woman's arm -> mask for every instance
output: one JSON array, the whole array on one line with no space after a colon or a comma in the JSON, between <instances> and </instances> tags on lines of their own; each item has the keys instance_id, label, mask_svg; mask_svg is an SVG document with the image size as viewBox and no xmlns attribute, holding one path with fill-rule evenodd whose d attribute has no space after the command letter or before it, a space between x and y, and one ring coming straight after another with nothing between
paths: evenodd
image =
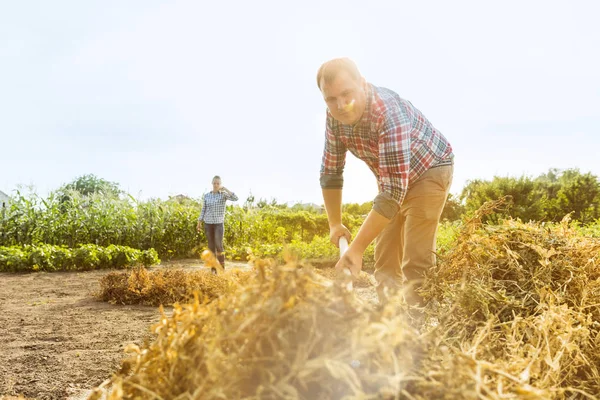
<instances>
[{"instance_id":1,"label":"woman's arm","mask_svg":"<svg viewBox=\"0 0 600 400\"><path fill-rule=\"evenodd\" d=\"M226 188L224 187L221 188L221 189L225 194L226 199L229 200L233 201L237 201L238 199L237 195Z\"/></svg>"}]
</instances>

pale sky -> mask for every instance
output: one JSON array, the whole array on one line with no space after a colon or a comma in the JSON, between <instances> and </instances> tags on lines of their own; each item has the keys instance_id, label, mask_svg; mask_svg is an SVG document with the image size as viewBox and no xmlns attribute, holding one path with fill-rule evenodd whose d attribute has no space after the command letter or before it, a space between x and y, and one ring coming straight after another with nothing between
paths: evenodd
<instances>
[{"instance_id":1,"label":"pale sky","mask_svg":"<svg viewBox=\"0 0 600 400\"><path fill-rule=\"evenodd\" d=\"M596 1L295 1L22 1L0 0L0 190L10 194L18 184L33 184L42 195L81 175L91 173L118 184L135 196L143 198L185 194L196 198L209 189L212 175L222 175L224 184L244 200L251 191L258 198L322 203L318 177L324 139L325 107L314 76L322 61L341 56L353 58L367 81L393 90L419 108L453 145L456 157L453 192L458 193L468 179L541 174L551 168L577 168L600 175L600 3ZM376 181L365 164L349 155L345 175L344 202L371 201L377 193Z\"/></svg>"}]
</instances>

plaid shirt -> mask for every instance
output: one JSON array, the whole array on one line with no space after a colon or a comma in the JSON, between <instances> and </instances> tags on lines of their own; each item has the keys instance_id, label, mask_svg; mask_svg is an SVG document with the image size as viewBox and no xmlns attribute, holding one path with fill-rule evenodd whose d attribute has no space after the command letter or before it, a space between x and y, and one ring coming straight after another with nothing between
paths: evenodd
<instances>
[{"instance_id":1,"label":"plaid shirt","mask_svg":"<svg viewBox=\"0 0 600 400\"><path fill-rule=\"evenodd\" d=\"M321 187L326 188L343 188L343 172L347 150L364 161L375 175L379 185L379 193L374 202L374 209L386 217L391 219L398 211L405 197L410 184L418 178L431 167L452 164L453 155L451 146L444 136L432 126L425 116L408 101L401 98L394 92L388 89L369 85L365 113L355 125L345 125L336 120L327 111L326 137L321 169Z\"/></svg>"},{"instance_id":2,"label":"plaid shirt","mask_svg":"<svg viewBox=\"0 0 600 400\"><path fill-rule=\"evenodd\" d=\"M204 195L203 200L203 205L200 216L198 220L210 224L218 224L224 222L225 209L227 200L237 201L238 197L233 193L230 195L225 192L219 192L215 193L211 191Z\"/></svg>"}]
</instances>

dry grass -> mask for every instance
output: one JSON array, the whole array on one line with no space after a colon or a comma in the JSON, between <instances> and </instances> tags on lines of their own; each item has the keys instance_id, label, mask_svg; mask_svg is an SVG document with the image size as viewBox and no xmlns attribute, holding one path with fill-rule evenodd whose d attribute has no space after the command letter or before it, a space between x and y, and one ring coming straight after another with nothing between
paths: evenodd
<instances>
[{"instance_id":1,"label":"dry grass","mask_svg":"<svg viewBox=\"0 0 600 400\"><path fill-rule=\"evenodd\" d=\"M201 256L208 266L218 269L218 275L214 275L207 270L197 271L192 271L180 269L158 269L150 271L143 267L138 267L128 272L112 272L104 276L100 282L100 290L95 294L99 299L114 304L137 304L158 306L159 305L169 306L181 302L191 301L196 293L203 302L211 301L235 289L240 285L246 284L255 272L236 269L224 271L218 262L214 262L211 254L206 252ZM372 275L362 271L358 278L353 279L354 286L365 288L375 286L376 282ZM313 270L318 274L331 280L337 279L337 271L332 268ZM274 266L274 260L253 260L254 263L260 262L264 266Z\"/></svg>"},{"instance_id":2,"label":"dry grass","mask_svg":"<svg viewBox=\"0 0 600 400\"><path fill-rule=\"evenodd\" d=\"M210 301L229 292L250 279L252 271L230 270L226 272L214 275L208 271L186 271L182 269L158 269L150 271L143 267L139 267L129 272L112 272L104 276L100 282L100 290L96 295L99 299L116 304L126 304L163 305L167 306L179 302L191 301L196 292L203 301Z\"/></svg>"},{"instance_id":3,"label":"dry grass","mask_svg":"<svg viewBox=\"0 0 600 400\"><path fill-rule=\"evenodd\" d=\"M238 285L242 285L250 279L253 272L235 269L225 271L212 253L207 250L202 253L201 257L207 267L216 269L219 275L214 275L207 270L199 271L186 271L182 269L159 269L150 271L143 267L139 267L130 272L112 272L104 276L100 282L100 289L95 295L101 300L116 304L137 304L157 306L161 305L168 306L178 303L189 301L196 295L204 302L209 302L235 289Z\"/></svg>"},{"instance_id":4,"label":"dry grass","mask_svg":"<svg viewBox=\"0 0 600 400\"><path fill-rule=\"evenodd\" d=\"M395 393L401 390L410 376L422 340L391 304L378 310L370 309L344 289L306 268L291 263L277 268L258 268L258 277L239 289L206 305L196 299L191 305L176 306L172 318L164 318L153 330L158 338L145 349L128 348L132 357L124 362L122 372L112 381L112 398L178 398L185 399L290 398L323 399L360 396L370 393Z\"/></svg>"},{"instance_id":5,"label":"dry grass","mask_svg":"<svg viewBox=\"0 0 600 400\"><path fill-rule=\"evenodd\" d=\"M454 247L431 275L423 290L431 305L428 311L433 318L444 316L444 345L458 356L453 362L466 362L469 368L452 366L457 372L463 375L462 381L472 383L478 398L501 398L506 395L531 396L535 398L593 398L600 393L600 354L597 349L600 344L600 240L580 235L566 219L559 225L525 224L511 219L497 226L486 226L474 221L466 226Z\"/></svg>"},{"instance_id":6,"label":"dry grass","mask_svg":"<svg viewBox=\"0 0 600 400\"><path fill-rule=\"evenodd\" d=\"M354 287L367 288L376 286L376 281L373 275L368 273L362 270L358 277L353 279L353 283ZM328 268L324 269L315 269L315 272L331 280L335 280L338 279L338 272L333 268Z\"/></svg>"},{"instance_id":7,"label":"dry grass","mask_svg":"<svg viewBox=\"0 0 600 400\"><path fill-rule=\"evenodd\" d=\"M424 295L429 301L424 324L415 330L404 317L405 307L396 296L384 306L374 307L366 305L345 289L345 285L333 283L308 268L300 268L293 262L277 267L267 267L257 262L255 277L209 303L204 303L197 298L190 304L175 307L173 315L152 328L157 340L142 348L130 346L122 370L107 382L111 398L200 399L393 399L596 399L600 392L600 240L582 236L569 226L568 220L554 226L507 221L497 227L480 224L481 213L466 225L451 250L444 255L422 289Z\"/></svg>"}]
</instances>

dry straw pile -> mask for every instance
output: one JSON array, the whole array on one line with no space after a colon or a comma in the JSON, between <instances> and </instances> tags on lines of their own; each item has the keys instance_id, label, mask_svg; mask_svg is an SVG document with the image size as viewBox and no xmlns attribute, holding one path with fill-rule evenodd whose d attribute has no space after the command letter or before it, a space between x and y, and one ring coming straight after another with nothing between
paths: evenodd
<instances>
[{"instance_id":1,"label":"dry straw pile","mask_svg":"<svg viewBox=\"0 0 600 400\"><path fill-rule=\"evenodd\" d=\"M251 278L253 272L234 269L225 272L213 254L209 251L204 251L201 256L207 267L219 271L219 275L214 275L205 270L188 271L181 269L158 269L150 271L142 267L137 268L130 272L112 272L104 276L100 282L100 290L95 294L99 299L115 304L140 304L157 306L162 305L172 305L179 302L191 301L195 295L199 296L203 302L208 302L231 291L244 284Z\"/></svg>"},{"instance_id":2,"label":"dry straw pile","mask_svg":"<svg viewBox=\"0 0 600 400\"><path fill-rule=\"evenodd\" d=\"M465 227L454 247L431 275L424 289L426 297L431 300L429 312L444 320L443 348L453 354L450 358L443 356L437 347L435 357L442 357L453 371L454 379L465 383L475 398L546 398L598 398L600 394L600 240L583 236L569 224L568 217L559 225L527 224L511 220L495 226L483 225L476 218ZM443 379L444 384L452 387L456 385Z\"/></svg>"},{"instance_id":3,"label":"dry straw pile","mask_svg":"<svg viewBox=\"0 0 600 400\"><path fill-rule=\"evenodd\" d=\"M391 304L376 311L369 308L340 286L336 286L310 269L290 264L276 268L258 267L258 276L244 287L207 304L196 301L189 305L175 307L172 318L165 317L153 329L158 338L143 350L132 346L128 349L132 357L125 361L121 373L112 380L112 394L113 398L225 399L252 398L271 399L289 398L324 399L360 396L367 393L385 392L391 395L401 390L413 370L417 353L422 350L421 339Z\"/></svg>"},{"instance_id":4,"label":"dry straw pile","mask_svg":"<svg viewBox=\"0 0 600 400\"><path fill-rule=\"evenodd\" d=\"M310 270L293 264L269 268L257 263L255 278L209 303L196 300L188 305L175 307L173 315L152 328L157 338L144 348L130 346L121 371L103 385L111 398L200 399L393 399L555 399L598 398L600 394L600 299L599 240L581 236L565 221L560 225L548 226L508 221L496 226L484 226L477 218L465 225L453 248L443 256L423 288L423 293L429 301L424 324L414 329L404 317L403 306L395 296L385 306L371 307L340 286Z\"/></svg>"},{"instance_id":5,"label":"dry straw pile","mask_svg":"<svg viewBox=\"0 0 600 400\"><path fill-rule=\"evenodd\" d=\"M234 270L228 271L224 274L214 275L207 271L192 271L180 269L161 269L149 270L143 267L139 267L129 272L112 272L104 276L100 282L100 289L96 295L101 300L116 304L171 305L178 302L192 301L195 292L199 295L202 300L212 300L233 290L250 279L252 272L248 271Z\"/></svg>"},{"instance_id":6,"label":"dry straw pile","mask_svg":"<svg viewBox=\"0 0 600 400\"><path fill-rule=\"evenodd\" d=\"M247 284L256 272L247 270L233 269L223 271L216 261L219 275L214 275L206 270L165 269L161 268L150 270L143 267L138 267L128 272L110 272L100 280L100 288L96 293L96 298L114 304L137 304L159 306L170 306L176 303L188 302L193 300L194 295L198 295L202 302L208 302ZM354 287L361 288L373 287L376 283L375 278L370 274L363 271L354 281ZM338 273L333 267L324 269L314 269L318 274L330 279L336 279ZM212 257L202 255L209 267L215 264ZM270 260L262 260L263 264L272 266L274 261Z\"/></svg>"},{"instance_id":7,"label":"dry straw pile","mask_svg":"<svg viewBox=\"0 0 600 400\"><path fill-rule=\"evenodd\" d=\"M357 288L368 288L376 286L377 284L375 277L371 274L364 271L361 271L359 275L353 279L353 286ZM321 269L315 269L315 272L329 279L334 280L338 279L339 273L335 268L325 268Z\"/></svg>"}]
</instances>

